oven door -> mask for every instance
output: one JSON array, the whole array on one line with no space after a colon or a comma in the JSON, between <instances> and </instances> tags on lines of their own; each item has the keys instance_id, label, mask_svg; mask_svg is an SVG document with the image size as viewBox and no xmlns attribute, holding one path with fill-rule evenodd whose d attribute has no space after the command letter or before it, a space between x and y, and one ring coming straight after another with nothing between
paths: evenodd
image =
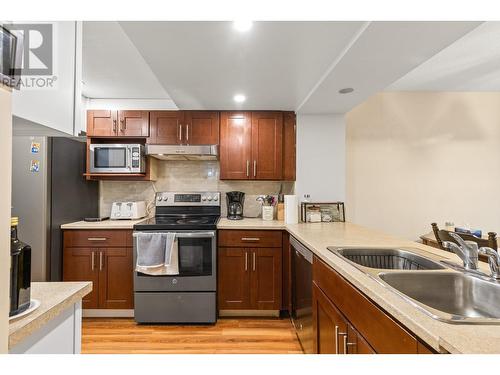
<instances>
[{"instance_id":1,"label":"oven door","mask_svg":"<svg viewBox=\"0 0 500 375\"><path fill-rule=\"evenodd\" d=\"M176 233L176 241L178 241L179 261L179 275L151 276L134 271L134 292L149 291L216 291L216 231L180 231ZM137 245L137 238L134 238L134 268L136 263Z\"/></svg>"},{"instance_id":2,"label":"oven door","mask_svg":"<svg viewBox=\"0 0 500 375\"><path fill-rule=\"evenodd\" d=\"M102 144L90 144L90 173L132 173L130 162L131 157L130 153L131 153L129 145L124 144L120 145Z\"/></svg>"}]
</instances>

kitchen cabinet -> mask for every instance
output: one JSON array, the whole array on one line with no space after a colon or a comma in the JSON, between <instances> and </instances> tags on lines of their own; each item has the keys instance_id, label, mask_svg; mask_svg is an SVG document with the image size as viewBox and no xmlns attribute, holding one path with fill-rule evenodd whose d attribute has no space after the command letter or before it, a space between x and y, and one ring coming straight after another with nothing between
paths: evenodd
<instances>
[{"instance_id":1,"label":"kitchen cabinet","mask_svg":"<svg viewBox=\"0 0 500 375\"><path fill-rule=\"evenodd\" d=\"M372 353L395 354L407 354L428 353L433 352L421 343L415 335L408 331L336 272L318 258L314 256L313 267L313 332L315 349L315 353L344 354L365 354Z\"/></svg>"},{"instance_id":2,"label":"kitchen cabinet","mask_svg":"<svg viewBox=\"0 0 500 375\"><path fill-rule=\"evenodd\" d=\"M271 310L280 311L282 303L282 256L281 241L282 235L281 231L254 231L224 230L219 232L218 265L218 310ZM265 247L270 244L275 247Z\"/></svg>"},{"instance_id":3,"label":"kitchen cabinet","mask_svg":"<svg viewBox=\"0 0 500 375\"><path fill-rule=\"evenodd\" d=\"M65 230L63 234L63 281L93 281L93 291L83 299L83 307L87 309L133 309L133 267L132 244L132 231L120 230Z\"/></svg>"},{"instance_id":4,"label":"kitchen cabinet","mask_svg":"<svg viewBox=\"0 0 500 375\"><path fill-rule=\"evenodd\" d=\"M283 116L281 112L252 112L252 175L255 180L280 180L282 177L282 158Z\"/></svg>"},{"instance_id":5,"label":"kitchen cabinet","mask_svg":"<svg viewBox=\"0 0 500 375\"><path fill-rule=\"evenodd\" d=\"M87 113L87 136L92 137L149 137L149 111L125 110L118 111L110 110L89 110Z\"/></svg>"},{"instance_id":6,"label":"kitchen cabinet","mask_svg":"<svg viewBox=\"0 0 500 375\"><path fill-rule=\"evenodd\" d=\"M281 180L283 176L283 113L276 111L261 111L257 112L222 112L220 126L220 161L221 179L232 180ZM287 172L288 176L293 173Z\"/></svg>"},{"instance_id":7,"label":"kitchen cabinet","mask_svg":"<svg viewBox=\"0 0 500 375\"><path fill-rule=\"evenodd\" d=\"M219 143L219 112L215 111L154 111L150 113L150 119L151 135L148 141L151 144L176 145L213 145Z\"/></svg>"},{"instance_id":8,"label":"kitchen cabinet","mask_svg":"<svg viewBox=\"0 0 500 375\"><path fill-rule=\"evenodd\" d=\"M282 179L286 181L296 181L296 114L293 112L284 112L283 117L283 174Z\"/></svg>"}]
</instances>

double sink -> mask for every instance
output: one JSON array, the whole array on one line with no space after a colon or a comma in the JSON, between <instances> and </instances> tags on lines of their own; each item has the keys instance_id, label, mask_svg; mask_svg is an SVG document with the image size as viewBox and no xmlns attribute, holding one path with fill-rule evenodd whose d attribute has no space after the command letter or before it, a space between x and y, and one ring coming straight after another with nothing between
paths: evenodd
<instances>
[{"instance_id":1,"label":"double sink","mask_svg":"<svg viewBox=\"0 0 500 375\"><path fill-rule=\"evenodd\" d=\"M429 253L429 257L418 254L408 249L398 249L340 248L328 247L331 252L347 261L433 318L442 321L450 323L475 324L500 324L500 283L481 275L457 271L447 267L433 254Z\"/></svg>"}]
</instances>

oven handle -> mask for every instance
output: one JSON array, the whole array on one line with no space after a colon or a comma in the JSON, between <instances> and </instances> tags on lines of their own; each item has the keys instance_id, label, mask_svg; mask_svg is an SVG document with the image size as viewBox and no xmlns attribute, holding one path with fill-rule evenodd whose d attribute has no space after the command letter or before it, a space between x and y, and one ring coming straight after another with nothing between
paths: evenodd
<instances>
[{"instance_id":1,"label":"oven handle","mask_svg":"<svg viewBox=\"0 0 500 375\"><path fill-rule=\"evenodd\" d=\"M214 238L215 236L215 232L193 232L189 233L179 232L172 232L170 233L175 233L176 238ZM133 235L136 238L138 233L168 233L168 231L164 232L134 232Z\"/></svg>"}]
</instances>

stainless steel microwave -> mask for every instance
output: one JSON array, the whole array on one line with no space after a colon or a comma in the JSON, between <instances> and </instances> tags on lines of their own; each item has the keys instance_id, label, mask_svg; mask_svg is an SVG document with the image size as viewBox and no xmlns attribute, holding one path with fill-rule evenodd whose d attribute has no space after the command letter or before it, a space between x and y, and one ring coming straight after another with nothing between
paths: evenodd
<instances>
[{"instance_id":1,"label":"stainless steel microwave","mask_svg":"<svg viewBox=\"0 0 500 375\"><path fill-rule=\"evenodd\" d=\"M146 161L144 145L138 144L90 144L90 173L145 173L145 165Z\"/></svg>"}]
</instances>

